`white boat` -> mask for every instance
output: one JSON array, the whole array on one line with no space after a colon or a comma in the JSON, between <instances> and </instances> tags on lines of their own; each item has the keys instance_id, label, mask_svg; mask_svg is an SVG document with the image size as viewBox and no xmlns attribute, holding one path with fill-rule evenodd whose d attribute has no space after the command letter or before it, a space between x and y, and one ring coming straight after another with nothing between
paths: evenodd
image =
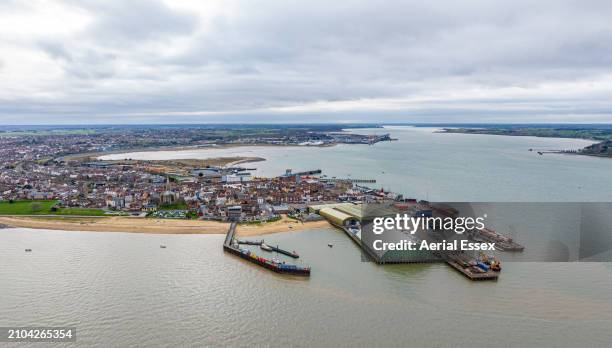
<instances>
[{"instance_id":1,"label":"white boat","mask_svg":"<svg viewBox=\"0 0 612 348\"><path fill-rule=\"evenodd\" d=\"M264 243L263 242L260 246L260 248L266 251L272 251L273 249L271 247Z\"/></svg>"}]
</instances>

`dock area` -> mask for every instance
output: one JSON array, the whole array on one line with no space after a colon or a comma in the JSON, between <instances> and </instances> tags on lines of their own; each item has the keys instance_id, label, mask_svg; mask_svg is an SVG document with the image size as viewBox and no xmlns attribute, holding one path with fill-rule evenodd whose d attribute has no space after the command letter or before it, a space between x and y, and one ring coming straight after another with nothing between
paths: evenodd
<instances>
[{"instance_id":1,"label":"dock area","mask_svg":"<svg viewBox=\"0 0 612 348\"><path fill-rule=\"evenodd\" d=\"M481 264L486 270L478 266L478 260L463 252L443 252L445 253L434 252L433 254L438 258L438 262L442 261L471 280L496 280L501 272L493 271L490 267ZM418 258L404 259L388 259L385 254L381 256L362 243L358 237L347 228L341 228L373 261L379 264L421 263L433 262L430 260ZM416 250L410 253L418 253Z\"/></svg>"},{"instance_id":2,"label":"dock area","mask_svg":"<svg viewBox=\"0 0 612 348\"><path fill-rule=\"evenodd\" d=\"M223 250L233 254L243 259L268 269L277 273L287 274L301 276L310 276L311 268L286 263L276 259L268 259L260 256L245 248L241 248L239 243L235 238L235 233L237 224L236 222L232 222L226 235L223 245ZM249 245L259 245L255 243ZM249 243L241 243L245 245Z\"/></svg>"}]
</instances>

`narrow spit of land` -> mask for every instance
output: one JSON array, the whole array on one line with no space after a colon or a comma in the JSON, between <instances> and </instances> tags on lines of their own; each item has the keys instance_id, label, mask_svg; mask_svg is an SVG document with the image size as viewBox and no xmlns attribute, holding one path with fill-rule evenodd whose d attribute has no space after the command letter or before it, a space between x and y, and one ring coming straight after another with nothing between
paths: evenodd
<instances>
[{"instance_id":1,"label":"narrow spit of land","mask_svg":"<svg viewBox=\"0 0 612 348\"><path fill-rule=\"evenodd\" d=\"M164 146L144 147L128 148L113 150L97 152L80 153L67 155L57 158L57 160L70 161L93 161L98 160L102 157L110 155L135 153L136 152L148 152L179 151L204 150L218 150L241 147L304 147L299 145L291 144L250 143L248 144L225 144L214 146ZM167 160L170 161L187 163L191 165L197 162L200 165L230 165L234 162L244 163L262 161L266 159L259 157L245 157L238 156L234 157L214 157L202 159L187 159ZM309 147L332 147L338 144L322 144L320 145L309 145ZM105 160L107 162L120 161L122 160ZM158 160L157 162L166 162L166 160ZM154 162L156 161L148 161L142 160L142 162Z\"/></svg>"},{"instance_id":2,"label":"narrow spit of land","mask_svg":"<svg viewBox=\"0 0 612 348\"><path fill-rule=\"evenodd\" d=\"M173 166L179 168L190 167L197 168L201 168L209 166L232 166L247 163L265 161L265 159L261 157L249 157L235 156L233 157L218 157L202 159L185 159L163 160L134 160L130 159L120 160L105 160L104 163L130 165L143 164L160 165ZM99 154L75 155L62 157L61 159L67 161L97 161L98 158L108 154L109 153L97 153Z\"/></svg>"}]
</instances>

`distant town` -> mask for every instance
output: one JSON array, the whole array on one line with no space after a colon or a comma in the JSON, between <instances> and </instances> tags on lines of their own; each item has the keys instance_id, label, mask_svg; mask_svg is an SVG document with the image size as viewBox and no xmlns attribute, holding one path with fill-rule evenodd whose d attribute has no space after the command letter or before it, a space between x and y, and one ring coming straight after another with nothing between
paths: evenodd
<instances>
[{"instance_id":1,"label":"distant town","mask_svg":"<svg viewBox=\"0 0 612 348\"><path fill-rule=\"evenodd\" d=\"M263 159L237 157L202 160L144 161L127 160L117 161L103 161L96 159L102 154L111 152L144 149L245 145L330 146L338 144L372 144L392 140L388 135L363 135L344 132L333 126L312 126L314 127L246 128L137 127L90 129L60 129L31 132L19 131L0 132L0 215L77 215L81 216L120 215L152 216L159 218L252 222L272 221L287 213L299 215L306 212L305 205L314 202L374 201L382 199L396 199L397 195L357 185L352 179L328 178L317 169L300 173L290 169L274 178L255 178L244 164Z\"/></svg>"}]
</instances>

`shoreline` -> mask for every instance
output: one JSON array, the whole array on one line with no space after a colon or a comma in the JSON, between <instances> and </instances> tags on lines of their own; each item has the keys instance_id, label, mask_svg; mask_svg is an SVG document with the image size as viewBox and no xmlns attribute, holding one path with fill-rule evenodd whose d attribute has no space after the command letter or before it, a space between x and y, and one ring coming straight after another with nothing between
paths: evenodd
<instances>
[{"instance_id":1,"label":"shoreline","mask_svg":"<svg viewBox=\"0 0 612 348\"><path fill-rule=\"evenodd\" d=\"M7 228L23 228L83 232L114 232L152 234L227 234L230 224L226 222L195 220L180 220L149 218L125 217L49 217L0 216L0 226ZM281 220L263 224L239 224L235 235L246 237L277 233L300 231L312 229L332 227L326 220L303 223L283 216Z\"/></svg>"},{"instance_id":2,"label":"shoreline","mask_svg":"<svg viewBox=\"0 0 612 348\"><path fill-rule=\"evenodd\" d=\"M472 132L457 128L441 128L433 132L435 133L444 134L454 134L477 135L504 136L513 137L528 137L550 139L560 139L579 140L587 142L594 144L600 143L602 140L584 137L577 137L563 136L559 135L549 136L530 134L524 134L498 133L488 132L486 128L480 129L473 128L477 131Z\"/></svg>"}]
</instances>

